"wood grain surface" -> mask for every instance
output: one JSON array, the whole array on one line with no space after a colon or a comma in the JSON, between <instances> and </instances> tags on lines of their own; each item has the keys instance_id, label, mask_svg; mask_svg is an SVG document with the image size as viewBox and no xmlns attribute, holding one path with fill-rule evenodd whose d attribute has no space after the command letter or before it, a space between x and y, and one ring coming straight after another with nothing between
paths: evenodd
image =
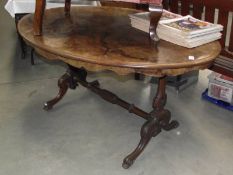
<instances>
[{"instance_id":1,"label":"wood grain surface","mask_svg":"<svg viewBox=\"0 0 233 175\"><path fill-rule=\"evenodd\" d=\"M148 34L140 31L131 27L128 14L138 12L132 9L108 7L72 7L70 16L66 16L64 12L64 8L58 8L47 10L45 12L43 24L43 31L42 36L34 36L33 31L33 15L26 15L19 23L18 28L20 33L27 43L31 45L42 55L48 59L59 59L67 63L77 67L84 67L88 70L92 71L111 70L119 74L138 73L155 76L172 75L178 75L193 70L208 68L221 51L221 47L218 41L214 42L192 49L185 48L162 40L156 46L151 44ZM196 60L188 60L189 56L194 56Z\"/></svg>"}]
</instances>

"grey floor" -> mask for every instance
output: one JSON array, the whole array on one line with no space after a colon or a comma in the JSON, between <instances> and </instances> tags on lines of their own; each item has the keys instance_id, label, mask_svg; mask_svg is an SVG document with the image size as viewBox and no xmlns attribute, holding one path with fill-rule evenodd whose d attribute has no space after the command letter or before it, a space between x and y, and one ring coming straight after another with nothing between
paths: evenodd
<instances>
[{"instance_id":1,"label":"grey floor","mask_svg":"<svg viewBox=\"0 0 233 175\"><path fill-rule=\"evenodd\" d=\"M65 72L65 67L59 63L52 63L36 58L36 66L31 66L29 62L29 54L25 60L20 60L20 51L13 19L4 11L3 6L6 1L2 0L0 4L0 41L1 45L0 52L0 175L104 175L211 175L233 175L233 113L202 100L200 96L207 86L208 82L207 77L209 71L201 71L198 83L185 90L178 95L173 88L167 88L168 100L167 107L175 118L180 122L180 127L170 132L164 132L150 142L143 155L139 157L132 168L125 170L121 168L122 159L135 148L139 140L139 132L144 121L116 106L107 103L82 87L74 91L70 90L62 101L50 113L42 110L43 102L55 96L57 92L57 79ZM152 99L155 93L156 86L144 82L132 80L132 76L122 77L109 73L90 74L91 81L98 78L103 86L130 101L134 101L139 106L150 112Z\"/></svg>"}]
</instances>

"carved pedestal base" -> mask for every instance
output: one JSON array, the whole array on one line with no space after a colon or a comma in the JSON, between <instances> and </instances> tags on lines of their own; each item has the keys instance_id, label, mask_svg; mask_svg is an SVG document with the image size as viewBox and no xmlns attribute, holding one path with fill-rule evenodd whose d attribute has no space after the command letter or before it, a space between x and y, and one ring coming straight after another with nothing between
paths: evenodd
<instances>
[{"instance_id":1,"label":"carved pedestal base","mask_svg":"<svg viewBox=\"0 0 233 175\"><path fill-rule=\"evenodd\" d=\"M129 168L143 151L151 139L151 138L156 136L163 130L169 131L179 126L177 121L171 121L171 114L168 110L164 109L166 102L167 96L165 92L166 82L165 77L160 77L159 81L157 93L153 101L153 110L149 113L146 112L137 107L133 104L130 104L109 91L100 88L98 81L90 82L86 82L87 73L84 68L79 69L71 66L70 65L68 71L58 80L59 91L58 95L52 100L45 103L44 108L46 110L50 110L56 103L60 101L65 94L69 88L74 89L80 84L85 87L89 89L97 94L107 101L113 104L116 104L126 109L131 113L133 113L147 120L144 124L141 129L141 139L138 145L134 151L125 158L122 165L125 169Z\"/></svg>"},{"instance_id":2,"label":"carved pedestal base","mask_svg":"<svg viewBox=\"0 0 233 175\"><path fill-rule=\"evenodd\" d=\"M163 130L161 129L168 131L177 128L179 124L178 123L177 121L171 121L171 114L168 110L164 109L165 103L166 105L167 96L165 92L166 83L165 78L166 77L163 77L159 79L158 90L153 102L153 109L151 113L150 114L150 119L142 126L141 131L141 139L136 149L124 159L122 166L126 169L130 167L134 162L136 159L142 152L145 148L149 142L151 138L156 136Z\"/></svg>"},{"instance_id":3,"label":"carved pedestal base","mask_svg":"<svg viewBox=\"0 0 233 175\"><path fill-rule=\"evenodd\" d=\"M143 151L149 142L151 138L157 136L162 130L163 129L167 131L177 128L179 124L178 123L177 121L171 121L167 119L170 118L170 112L166 110L165 110L159 114L157 114L162 116L159 116L163 118L159 119L156 117L155 117L148 121L143 124L145 125L142 126L140 134L141 134L141 139L136 149L123 160L123 162L122 167L126 169L127 169L133 164L136 159Z\"/></svg>"}]
</instances>

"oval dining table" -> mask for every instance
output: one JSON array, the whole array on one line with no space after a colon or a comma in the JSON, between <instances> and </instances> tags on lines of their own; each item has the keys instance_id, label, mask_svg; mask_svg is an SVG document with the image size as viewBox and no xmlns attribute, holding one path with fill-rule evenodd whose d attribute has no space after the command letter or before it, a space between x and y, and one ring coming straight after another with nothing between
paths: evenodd
<instances>
[{"instance_id":1,"label":"oval dining table","mask_svg":"<svg viewBox=\"0 0 233 175\"><path fill-rule=\"evenodd\" d=\"M19 22L18 27L20 33L26 42L34 48L37 53L50 60L60 60L68 65L67 71L58 81L59 92L55 98L45 103L44 110L51 110L57 102L61 100L69 88L74 90L79 84L96 93L101 97L110 103L118 105L146 120L141 129L140 135L141 137L139 144L134 151L124 158L122 166L125 168L129 168L144 149L151 139L156 136L163 130L168 131L178 127L178 122L171 119L171 113L165 107L167 99L166 90L166 77L180 75L193 70L205 69L212 65L215 58L219 55L221 48L218 41L213 42L191 49L186 48L161 40L155 44L151 40L147 33L145 33L131 27L130 21L128 15L137 12L137 10L124 8L110 7L73 7L68 16L64 14L64 8L58 8L52 9L44 11L43 29L42 34L38 36L34 35L33 24L33 14L27 15ZM152 110L147 112L132 104L128 103L109 91L101 88L98 81L88 82L86 79L88 71L98 72L99 71L109 70L121 75L125 75L133 73L138 73L155 77L159 79L156 93L152 105Z\"/></svg>"}]
</instances>

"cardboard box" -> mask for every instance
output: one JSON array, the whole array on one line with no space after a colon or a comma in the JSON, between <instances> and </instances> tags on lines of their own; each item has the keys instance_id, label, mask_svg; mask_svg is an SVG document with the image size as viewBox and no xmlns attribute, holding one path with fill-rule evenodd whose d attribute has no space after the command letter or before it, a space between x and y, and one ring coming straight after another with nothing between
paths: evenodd
<instances>
[{"instance_id":1,"label":"cardboard box","mask_svg":"<svg viewBox=\"0 0 233 175\"><path fill-rule=\"evenodd\" d=\"M212 72L208 77L209 79L209 85L208 96L209 96L216 99L221 100L228 103L233 104L233 78L228 77L217 73Z\"/></svg>"}]
</instances>

